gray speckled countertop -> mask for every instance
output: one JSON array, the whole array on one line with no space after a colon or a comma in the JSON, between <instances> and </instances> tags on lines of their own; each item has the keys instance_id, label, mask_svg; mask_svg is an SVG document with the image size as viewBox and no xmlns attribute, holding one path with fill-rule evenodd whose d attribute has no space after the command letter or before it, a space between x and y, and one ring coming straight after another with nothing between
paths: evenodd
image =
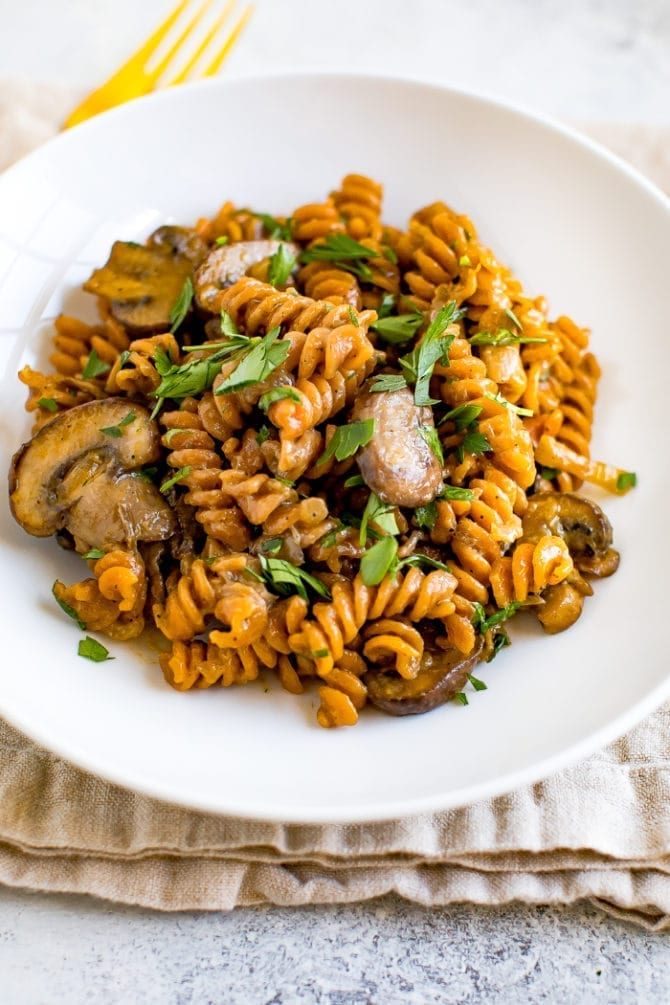
<instances>
[{"instance_id":1,"label":"gray speckled countertop","mask_svg":"<svg viewBox=\"0 0 670 1005\"><path fill-rule=\"evenodd\" d=\"M106 904L82 897L50 896L0 888L0 1005L107 1003L286 1005L293 1003L372 1005L451 1003L660 1003L670 1001L670 946L667 939L606 918L589 907L485 909L471 906L427 909L390 897L364 905L286 909L242 909L229 914L161 914ZM226 72L241 73L297 66L344 67L411 74L481 90L569 120L670 123L670 0L382 0L256 0L256 15ZM92 86L127 54L128 47L172 7L175 0L59 0L0 0L3 42L0 52L0 77L19 75L66 86Z\"/></svg>"},{"instance_id":2,"label":"gray speckled countertop","mask_svg":"<svg viewBox=\"0 0 670 1005\"><path fill-rule=\"evenodd\" d=\"M145 1005L239 1005L419 1005L502 1002L506 1005L537 1003L663 1003L670 1000L670 947L666 939L612 920L590 908L527 908L485 909L467 906L428 910L391 896L365 905L287 909L245 909L226 914L187 913L167 915L103 904L89 899L0 891L0 968L3 1005L40 1005L53 1002L138 1003Z\"/></svg>"}]
</instances>

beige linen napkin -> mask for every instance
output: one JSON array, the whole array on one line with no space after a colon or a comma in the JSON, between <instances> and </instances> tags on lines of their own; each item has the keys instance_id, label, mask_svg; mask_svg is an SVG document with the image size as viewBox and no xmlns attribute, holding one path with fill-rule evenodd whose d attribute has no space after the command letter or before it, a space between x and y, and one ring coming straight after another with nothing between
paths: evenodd
<instances>
[{"instance_id":1,"label":"beige linen napkin","mask_svg":"<svg viewBox=\"0 0 670 1005\"><path fill-rule=\"evenodd\" d=\"M385 823L338 826L292 826L216 817L184 810L120 789L85 773L43 750L0 720L0 883L34 889L95 894L112 900L169 910L192 909L229 909L237 905L335 903L359 901L391 892L428 906L462 902L496 905L519 901L531 904L569 904L586 898L608 912L657 930L670 928L670 705L651 716L632 732L593 757L534 786L456 810ZM0 84L0 164L6 164L54 131L67 103L64 96ZM670 189L670 130L615 126L590 130Z\"/></svg>"}]
</instances>

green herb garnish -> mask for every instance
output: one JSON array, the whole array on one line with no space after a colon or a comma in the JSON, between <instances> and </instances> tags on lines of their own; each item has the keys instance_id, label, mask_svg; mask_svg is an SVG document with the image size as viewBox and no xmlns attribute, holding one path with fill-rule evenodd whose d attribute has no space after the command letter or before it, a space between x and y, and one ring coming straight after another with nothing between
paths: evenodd
<instances>
[{"instance_id":1,"label":"green herb garnish","mask_svg":"<svg viewBox=\"0 0 670 1005\"><path fill-rule=\"evenodd\" d=\"M420 344L407 355L400 358L399 362L408 383L414 383L414 404L421 406L439 403L429 395L429 386L434 367L438 361L448 365L448 351L456 335L445 332L447 328L462 317L465 312L457 309L456 301L451 301L441 308L429 326Z\"/></svg>"},{"instance_id":2,"label":"green herb garnish","mask_svg":"<svg viewBox=\"0 0 670 1005\"><path fill-rule=\"evenodd\" d=\"M170 311L169 318L171 325L171 332L175 333L184 320L190 308L194 295L194 288L192 280L188 275L183 285L178 297Z\"/></svg>"},{"instance_id":3,"label":"green herb garnish","mask_svg":"<svg viewBox=\"0 0 670 1005\"><path fill-rule=\"evenodd\" d=\"M57 579L52 586L52 593L56 601L61 608L78 626L82 631L86 630L86 624L72 607L58 597L55 592L55 588L57 585L61 585Z\"/></svg>"},{"instance_id":4,"label":"green herb garnish","mask_svg":"<svg viewBox=\"0 0 670 1005\"><path fill-rule=\"evenodd\" d=\"M272 558L266 558L261 555L260 561L266 582L273 587L281 595L289 595L296 593L304 599L308 600L307 587L323 598L330 600L331 596L325 585L318 579L310 575L291 563L280 559Z\"/></svg>"},{"instance_id":5,"label":"green herb garnish","mask_svg":"<svg viewBox=\"0 0 670 1005\"><path fill-rule=\"evenodd\" d=\"M382 250L383 255L387 260L393 264L397 264L398 260L397 254L395 252L390 246L385 246Z\"/></svg>"},{"instance_id":6,"label":"green herb garnish","mask_svg":"<svg viewBox=\"0 0 670 1005\"><path fill-rule=\"evenodd\" d=\"M417 552L403 559L399 563L399 567L425 567L450 572L451 570L448 565L423 553Z\"/></svg>"},{"instance_id":7,"label":"green herb garnish","mask_svg":"<svg viewBox=\"0 0 670 1005\"><path fill-rule=\"evenodd\" d=\"M623 492L637 485L637 475L633 472L622 472L617 476L616 488L618 492Z\"/></svg>"},{"instance_id":8,"label":"green herb garnish","mask_svg":"<svg viewBox=\"0 0 670 1005\"><path fill-rule=\"evenodd\" d=\"M468 430L456 451L459 462L462 463L466 452L476 456L492 450L491 446L485 435L477 430Z\"/></svg>"},{"instance_id":9,"label":"green herb garnish","mask_svg":"<svg viewBox=\"0 0 670 1005\"><path fill-rule=\"evenodd\" d=\"M417 507L414 511L414 519L417 527L432 529L436 522L438 513L436 503L433 501L423 506Z\"/></svg>"},{"instance_id":10,"label":"green herb garnish","mask_svg":"<svg viewBox=\"0 0 670 1005\"><path fill-rule=\"evenodd\" d=\"M462 255L459 259L458 263L460 267L469 267L472 265L471 260L468 255Z\"/></svg>"},{"instance_id":11,"label":"green herb garnish","mask_svg":"<svg viewBox=\"0 0 670 1005\"><path fill-rule=\"evenodd\" d=\"M54 398L40 398L38 401L38 406L43 409L51 413L54 413L58 411L58 405Z\"/></svg>"},{"instance_id":12,"label":"green herb garnish","mask_svg":"<svg viewBox=\"0 0 670 1005\"><path fill-rule=\"evenodd\" d=\"M369 281L374 277L372 271L366 262L378 256L377 252L368 248L344 234L338 233L327 235L323 242L314 245L300 254L300 261L305 264L314 261L326 261L334 263L338 268L351 273L364 280Z\"/></svg>"},{"instance_id":13,"label":"green herb garnish","mask_svg":"<svg viewBox=\"0 0 670 1005\"><path fill-rule=\"evenodd\" d=\"M559 474L559 469L554 468L550 467L540 467L539 472L542 478L550 481L555 479Z\"/></svg>"},{"instance_id":14,"label":"green herb garnish","mask_svg":"<svg viewBox=\"0 0 670 1005\"><path fill-rule=\"evenodd\" d=\"M263 411L267 412L269 408L274 402L285 399L298 403L302 400L299 393L292 387L286 386L279 386L272 389L261 396L258 402L258 407Z\"/></svg>"},{"instance_id":15,"label":"green herb garnish","mask_svg":"<svg viewBox=\"0 0 670 1005\"><path fill-rule=\"evenodd\" d=\"M474 616L472 620L473 626L482 634L499 625L513 616L523 604L518 601L514 601L487 617L484 607L476 601L473 605L474 609Z\"/></svg>"},{"instance_id":16,"label":"green herb garnish","mask_svg":"<svg viewBox=\"0 0 670 1005\"><path fill-rule=\"evenodd\" d=\"M337 461L341 461L355 454L358 449L370 442L374 432L374 419L370 418L365 420L353 422L337 428L326 449L317 462L317 466L323 464L334 456Z\"/></svg>"},{"instance_id":17,"label":"green herb garnish","mask_svg":"<svg viewBox=\"0 0 670 1005\"><path fill-rule=\"evenodd\" d=\"M78 645L78 655L98 663L114 659L110 654L106 647L96 640L87 635L85 639L81 640Z\"/></svg>"},{"instance_id":18,"label":"green herb garnish","mask_svg":"<svg viewBox=\"0 0 670 1005\"><path fill-rule=\"evenodd\" d=\"M279 239L283 241L291 241L291 218L287 219L283 224L270 214L264 213L253 213L254 216L261 221L264 229L268 238L273 239Z\"/></svg>"},{"instance_id":19,"label":"green herb garnish","mask_svg":"<svg viewBox=\"0 0 670 1005\"><path fill-rule=\"evenodd\" d=\"M98 548L92 548L81 557L88 560L96 560L100 559L104 557L106 553Z\"/></svg>"},{"instance_id":20,"label":"green herb garnish","mask_svg":"<svg viewBox=\"0 0 670 1005\"><path fill-rule=\"evenodd\" d=\"M286 244L282 243L274 254L269 258L268 273L268 282L275 287L284 286L292 272L296 264L297 259L295 255Z\"/></svg>"},{"instance_id":21,"label":"green herb garnish","mask_svg":"<svg viewBox=\"0 0 670 1005\"><path fill-rule=\"evenodd\" d=\"M132 476L139 478L144 481L153 483L158 472L158 466L146 466L148 467L131 472Z\"/></svg>"},{"instance_id":22,"label":"green herb garnish","mask_svg":"<svg viewBox=\"0 0 670 1005\"><path fill-rule=\"evenodd\" d=\"M546 343L547 339L539 337L526 336L514 333L508 329L504 328L500 328L496 333L484 331L476 333L469 338L470 344L474 346L504 346L533 343Z\"/></svg>"},{"instance_id":23,"label":"green herb garnish","mask_svg":"<svg viewBox=\"0 0 670 1005\"><path fill-rule=\"evenodd\" d=\"M492 651L486 661L488 663L494 659L502 649L511 645L510 639L506 632L502 628L494 635Z\"/></svg>"},{"instance_id":24,"label":"green herb garnish","mask_svg":"<svg viewBox=\"0 0 670 1005\"><path fill-rule=\"evenodd\" d=\"M471 674L468 674L468 679L471 684L476 691L482 691L487 689L487 685L481 680Z\"/></svg>"},{"instance_id":25,"label":"green herb garnish","mask_svg":"<svg viewBox=\"0 0 670 1005\"><path fill-rule=\"evenodd\" d=\"M444 485L440 493L439 498L442 499L464 501L472 501L475 497L473 491L462 487L449 485Z\"/></svg>"},{"instance_id":26,"label":"green herb garnish","mask_svg":"<svg viewBox=\"0 0 670 1005\"><path fill-rule=\"evenodd\" d=\"M483 410L482 406L464 403L455 407L444 415L439 422L440 425L447 421L452 421L455 423L456 431L460 431L471 426Z\"/></svg>"},{"instance_id":27,"label":"green herb garnish","mask_svg":"<svg viewBox=\"0 0 670 1005\"><path fill-rule=\"evenodd\" d=\"M268 427L264 424L257 433L256 438L257 445L261 445L269 439L270 435L270 431Z\"/></svg>"},{"instance_id":28,"label":"green herb garnish","mask_svg":"<svg viewBox=\"0 0 670 1005\"><path fill-rule=\"evenodd\" d=\"M291 343L287 340L277 342L280 332L280 325L272 329L261 339L255 338L249 340L249 345L253 344L253 349L245 350L236 369L228 375L215 392L217 396L230 393L264 380L284 362L290 350Z\"/></svg>"},{"instance_id":29,"label":"green herb garnish","mask_svg":"<svg viewBox=\"0 0 670 1005\"><path fill-rule=\"evenodd\" d=\"M272 555L280 551L283 544L283 539L280 537L276 538L272 538L261 542L261 550L263 554L268 554Z\"/></svg>"},{"instance_id":30,"label":"green herb garnish","mask_svg":"<svg viewBox=\"0 0 670 1005\"><path fill-rule=\"evenodd\" d=\"M371 327L382 339L390 344L403 345L412 340L423 323L424 318L422 312L418 312L393 316L389 315L381 316Z\"/></svg>"},{"instance_id":31,"label":"green herb garnish","mask_svg":"<svg viewBox=\"0 0 670 1005\"><path fill-rule=\"evenodd\" d=\"M520 416L531 416L534 414L532 410L518 406L510 402L500 394L492 394L485 391L484 397L497 403L502 405L509 410Z\"/></svg>"},{"instance_id":32,"label":"green herb garnish","mask_svg":"<svg viewBox=\"0 0 670 1005\"><path fill-rule=\"evenodd\" d=\"M441 441L437 432L434 426L421 425L419 428L419 433L429 447L432 452L442 465L444 460Z\"/></svg>"},{"instance_id":33,"label":"green herb garnish","mask_svg":"<svg viewBox=\"0 0 670 1005\"><path fill-rule=\"evenodd\" d=\"M113 438L120 438L123 433L123 429L136 420L136 414L131 410L117 425L108 427L101 427L100 432Z\"/></svg>"},{"instance_id":34,"label":"green herb garnish","mask_svg":"<svg viewBox=\"0 0 670 1005\"><path fill-rule=\"evenodd\" d=\"M361 576L365 585L370 586L378 585L396 564L398 545L394 537L387 536L382 538L366 551L361 560L360 565Z\"/></svg>"},{"instance_id":35,"label":"green herb garnish","mask_svg":"<svg viewBox=\"0 0 670 1005\"><path fill-rule=\"evenodd\" d=\"M402 374L380 374L375 377L373 382L370 387L370 391L375 393L386 392L393 392L401 390L407 386L407 382L405 378Z\"/></svg>"},{"instance_id":36,"label":"green herb garnish","mask_svg":"<svg viewBox=\"0 0 670 1005\"><path fill-rule=\"evenodd\" d=\"M460 703L460 704L465 706L469 704L467 696L464 692L459 692L454 695L452 700Z\"/></svg>"},{"instance_id":37,"label":"green herb garnish","mask_svg":"<svg viewBox=\"0 0 670 1005\"><path fill-rule=\"evenodd\" d=\"M388 535L394 535L399 532L394 514L395 506L384 503L375 493L371 491L360 524L359 544L365 546L368 534L368 524L373 522L381 532Z\"/></svg>"},{"instance_id":38,"label":"green herb garnish","mask_svg":"<svg viewBox=\"0 0 670 1005\"><path fill-rule=\"evenodd\" d=\"M229 237L227 235L223 235L215 238L215 245L220 247L227 245L229 241Z\"/></svg>"},{"instance_id":39,"label":"green herb garnish","mask_svg":"<svg viewBox=\"0 0 670 1005\"><path fill-rule=\"evenodd\" d=\"M93 379L106 373L111 369L110 365L101 360L95 349L92 349L82 373L82 379Z\"/></svg>"},{"instance_id":40,"label":"green herb garnish","mask_svg":"<svg viewBox=\"0 0 670 1005\"><path fill-rule=\"evenodd\" d=\"M329 657L329 649L319 649L311 653L312 657L316 659L325 658Z\"/></svg>"},{"instance_id":41,"label":"green herb garnish","mask_svg":"<svg viewBox=\"0 0 670 1005\"><path fill-rule=\"evenodd\" d=\"M184 466L176 471L174 475L164 482L160 487L160 492L165 495L173 486L189 476L192 470L191 466Z\"/></svg>"},{"instance_id":42,"label":"green herb garnish","mask_svg":"<svg viewBox=\"0 0 670 1005\"><path fill-rule=\"evenodd\" d=\"M361 475L354 475L347 479L344 483L345 488L359 487L365 485L365 483Z\"/></svg>"}]
</instances>

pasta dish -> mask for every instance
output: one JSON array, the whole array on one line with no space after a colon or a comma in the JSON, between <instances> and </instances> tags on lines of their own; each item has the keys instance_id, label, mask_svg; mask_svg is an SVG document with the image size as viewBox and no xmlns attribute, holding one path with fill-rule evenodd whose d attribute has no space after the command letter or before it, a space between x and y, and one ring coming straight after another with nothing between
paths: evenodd
<instances>
[{"instance_id":1,"label":"pasta dish","mask_svg":"<svg viewBox=\"0 0 670 1005\"><path fill-rule=\"evenodd\" d=\"M98 299L99 323L62 315L56 319L50 373L23 368L34 432L14 457L9 483L13 515L30 535L55 537L86 560L90 574L72 586L56 580L53 597L83 631L78 654L102 663L111 653L88 632L127 641L153 626L165 641L159 660L166 681L177 690L248 684L266 670L294 695L318 685L320 726L353 725L368 702L390 715L419 714L487 687L474 671L509 645L507 622L524 612L552 635L576 622L597 578L614 574L619 562L609 522L598 504L579 492L584 481L621 495L635 485L635 474L590 458L589 446L599 372L586 331L564 315L551 321L544 298L527 296L518 280L479 239L472 221L439 201L416 211L404 230L382 222L382 187L370 178L352 173L329 197L280 218L229 203L191 228L163 225L143 243L119 240L83 287Z\"/></svg>"}]
</instances>

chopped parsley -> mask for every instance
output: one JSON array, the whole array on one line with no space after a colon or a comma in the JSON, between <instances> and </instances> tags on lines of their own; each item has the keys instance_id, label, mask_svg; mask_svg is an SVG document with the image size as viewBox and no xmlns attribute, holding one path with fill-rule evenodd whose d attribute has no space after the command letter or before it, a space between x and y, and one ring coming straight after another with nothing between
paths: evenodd
<instances>
[{"instance_id":1,"label":"chopped parsley","mask_svg":"<svg viewBox=\"0 0 670 1005\"><path fill-rule=\"evenodd\" d=\"M396 566L397 560L398 544L394 537L388 536L382 538L364 553L360 563L360 572L365 586L374 586L379 584L391 569Z\"/></svg>"},{"instance_id":2,"label":"chopped parsley","mask_svg":"<svg viewBox=\"0 0 670 1005\"><path fill-rule=\"evenodd\" d=\"M511 642L509 637L504 629L500 629L493 637L493 644L491 653L485 662L491 662L498 654L502 649L511 645Z\"/></svg>"},{"instance_id":3,"label":"chopped parsley","mask_svg":"<svg viewBox=\"0 0 670 1005\"><path fill-rule=\"evenodd\" d=\"M468 679L475 691L482 691L487 689L487 685L483 681L471 674L468 674Z\"/></svg>"},{"instance_id":4,"label":"chopped parsley","mask_svg":"<svg viewBox=\"0 0 670 1005\"><path fill-rule=\"evenodd\" d=\"M361 475L354 475L347 479L344 483L344 487L348 488L364 486L365 483Z\"/></svg>"},{"instance_id":5,"label":"chopped parsley","mask_svg":"<svg viewBox=\"0 0 670 1005\"><path fill-rule=\"evenodd\" d=\"M637 475L633 472L622 472L617 476L616 489L619 492L624 492L631 488L636 486L637 482Z\"/></svg>"},{"instance_id":6,"label":"chopped parsley","mask_svg":"<svg viewBox=\"0 0 670 1005\"><path fill-rule=\"evenodd\" d=\"M419 428L419 433L439 462L443 464L444 460L441 441L437 432L434 426L421 425Z\"/></svg>"},{"instance_id":7,"label":"chopped parsley","mask_svg":"<svg viewBox=\"0 0 670 1005\"><path fill-rule=\"evenodd\" d=\"M100 559L104 557L106 553L98 548L93 548L81 556L88 560L96 560Z\"/></svg>"},{"instance_id":8,"label":"chopped parsley","mask_svg":"<svg viewBox=\"0 0 670 1005\"><path fill-rule=\"evenodd\" d=\"M184 479L188 477L192 470L191 466L184 466L176 471L175 474L160 485L160 492L165 495L172 487Z\"/></svg>"},{"instance_id":9,"label":"chopped parsley","mask_svg":"<svg viewBox=\"0 0 670 1005\"><path fill-rule=\"evenodd\" d=\"M38 406L43 409L51 413L54 413L58 411L58 405L54 398L45 398L43 397L38 400Z\"/></svg>"},{"instance_id":10,"label":"chopped parsley","mask_svg":"<svg viewBox=\"0 0 670 1005\"><path fill-rule=\"evenodd\" d=\"M282 243L274 254L269 258L268 273L268 281L272 286L277 287L284 286L289 278L296 264L297 259L295 255L286 244Z\"/></svg>"},{"instance_id":11,"label":"chopped parsley","mask_svg":"<svg viewBox=\"0 0 670 1005\"><path fill-rule=\"evenodd\" d=\"M131 410L117 425L108 427L101 427L100 432L107 436L114 438L120 438L123 434L123 429L134 422L136 419L136 413Z\"/></svg>"},{"instance_id":12,"label":"chopped parsley","mask_svg":"<svg viewBox=\"0 0 670 1005\"><path fill-rule=\"evenodd\" d=\"M183 322L191 306L194 295L194 288L192 279L189 275L185 281L179 294L169 314L169 318L171 325L171 332L174 334Z\"/></svg>"},{"instance_id":13,"label":"chopped parsley","mask_svg":"<svg viewBox=\"0 0 670 1005\"><path fill-rule=\"evenodd\" d=\"M227 377L215 391L216 396L230 393L264 380L285 361L290 349L290 344L289 340L277 341L281 328L277 326L272 329L262 338L248 339L249 344L254 346L248 350L245 348L236 369Z\"/></svg>"},{"instance_id":14,"label":"chopped parsley","mask_svg":"<svg viewBox=\"0 0 670 1005\"><path fill-rule=\"evenodd\" d=\"M459 692L454 695L452 700L460 703L460 704L465 706L469 704L467 696L464 692Z\"/></svg>"},{"instance_id":15,"label":"chopped parsley","mask_svg":"<svg viewBox=\"0 0 670 1005\"><path fill-rule=\"evenodd\" d=\"M220 247L229 244L229 238L226 234L215 238L215 245Z\"/></svg>"},{"instance_id":16,"label":"chopped parsley","mask_svg":"<svg viewBox=\"0 0 670 1005\"><path fill-rule=\"evenodd\" d=\"M261 542L261 550L263 554L268 554L273 555L280 551L283 544L283 540L280 536L276 538L271 538Z\"/></svg>"},{"instance_id":17,"label":"chopped parsley","mask_svg":"<svg viewBox=\"0 0 670 1005\"><path fill-rule=\"evenodd\" d=\"M547 338L527 336L515 333L506 328L500 328L496 333L485 331L475 333L469 339L470 344L474 346L504 346L533 343L547 343Z\"/></svg>"},{"instance_id":18,"label":"chopped parsley","mask_svg":"<svg viewBox=\"0 0 670 1005\"><path fill-rule=\"evenodd\" d=\"M266 558L261 555L260 561L264 579L268 585L274 588L277 593L284 596L296 593L304 599L308 599L307 587L309 587L313 592L327 600L331 599L329 591L322 582L291 563L280 559L272 558Z\"/></svg>"},{"instance_id":19,"label":"chopped parsley","mask_svg":"<svg viewBox=\"0 0 670 1005\"><path fill-rule=\"evenodd\" d=\"M474 609L474 615L472 622L474 628L482 634L501 624L516 614L520 607L524 605L518 601L513 602L498 610L491 615L487 617L484 607L476 601L473 605Z\"/></svg>"},{"instance_id":20,"label":"chopped parsley","mask_svg":"<svg viewBox=\"0 0 670 1005\"><path fill-rule=\"evenodd\" d=\"M531 416L534 414L532 410L515 405L499 394L493 394L485 392L483 397L502 405L509 410L520 416Z\"/></svg>"},{"instance_id":21,"label":"chopped parsley","mask_svg":"<svg viewBox=\"0 0 670 1005\"><path fill-rule=\"evenodd\" d=\"M423 566L429 568L450 572L451 570L448 565L423 553L417 552L403 559L399 563L399 567L419 567Z\"/></svg>"},{"instance_id":22,"label":"chopped parsley","mask_svg":"<svg viewBox=\"0 0 670 1005\"><path fill-rule=\"evenodd\" d=\"M106 373L111 369L110 365L101 360L95 349L92 349L82 373L83 380L93 379Z\"/></svg>"},{"instance_id":23,"label":"chopped parsley","mask_svg":"<svg viewBox=\"0 0 670 1005\"><path fill-rule=\"evenodd\" d=\"M373 522L381 532L387 535L394 535L399 532L394 514L395 506L384 503L375 493L371 491L361 520L359 538L360 546L365 546L368 534L368 524Z\"/></svg>"},{"instance_id":24,"label":"chopped parsley","mask_svg":"<svg viewBox=\"0 0 670 1005\"><path fill-rule=\"evenodd\" d=\"M114 659L109 653L108 649L98 641L87 635L78 645L78 655L88 659L94 662L102 662Z\"/></svg>"},{"instance_id":25,"label":"chopped parsley","mask_svg":"<svg viewBox=\"0 0 670 1005\"><path fill-rule=\"evenodd\" d=\"M418 528L425 528L432 529L437 519L438 512L436 502L432 501L422 506L418 507L414 510L414 520Z\"/></svg>"},{"instance_id":26,"label":"chopped parsley","mask_svg":"<svg viewBox=\"0 0 670 1005\"><path fill-rule=\"evenodd\" d=\"M486 452L490 452L492 448L485 435L477 430L468 430L462 440L457 449L457 456L460 463L463 462L465 454L468 453L476 456Z\"/></svg>"},{"instance_id":27,"label":"chopped parsley","mask_svg":"<svg viewBox=\"0 0 670 1005\"><path fill-rule=\"evenodd\" d=\"M287 241L291 240L291 218L287 219L284 224L270 214L257 212L252 214L261 222L268 238L273 239L278 239L283 241Z\"/></svg>"},{"instance_id":28,"label":"chopped parsley","mask_svg":"<svg viewBox=\"0 0 670 1005\"><path fill-rule=\"evenodd\" d=\"M258 402L258 407L263 411L267 412L270 406L276 401L287 399L297 403L301 402L300 394L292 387L288 386L279 386L272 389L261 396Z\"/></svg>"},{"instance_id":29,"label":"chopped parsley","mask_svg":"<svg viewBox=\"0 0 670 1005\"><path fill-rule=\"evenodd\" d=\"M461 501L472 501L475 497L473 491L459 486L445 485L441 491L439 497L441 499Z\"/></svg>"},{"instance_id":30,"label":"chopped parsley","mask_svg":"<svg viewBox=\"0 0 670 1005\"><path fill-rule=\"evenodd\" d=\"M423 322L423 314L417 311L413 313L381 316L371 327L385 342L395 345L403 345L409 342L416 334Z\"/></svg>"},{"instance_id":31,"label":"chopped parsley","mask_svg":"<svg viewBox=\"0 0 670 1005\"><path fill-rule=\"evenodd\" d=\"M374 432L374 418L353 422L337 428L326 449L317 462L317 466L323 464L334 456L338 462L354 455L358 449L370 442Z\"/></svg>"},{"instance_id":32,"label":"chopped parsley","mask_svg":"<svg viewBox=\"0 0 670 1005\"><path fill-rule=\"evenodd\" d=\"M440 425L447 421L452 421L455 423L456 431L461 431L472 425L482 411L482 406L464 403L455 407L444 415L440 421Z\"/></svg>"},{"instance_id":33,"label":"chopped parsley","mask_svg":"<svg viewBox=\"0 0 670 1005\"><path fill-rule=\"evenodd\" d=\"M268 440L270 436L270 431L268 427L264 424L257 433L256 437L256 441L259 446Z\"/></svg>"},{"instance_id":34,"label":"chopped parsley","mask_svg":"<svg viewBox=\"0 0 670 1005\"><path fill-rule=\"evenodd\" d=\"M555 479L560 474L559 469L554 468L550 467L545 467L543 466L539 468L539 472L542 478L551 481Z\"/></svg>"},{"instance_id":35,"label":"chopped parsley","mask_svg":"<svg viewBox=\"0 0 670 1005\"><path fill-rule=\"evenodd\" d=\"M458 310L455 301L451 301L440 309L428 328L421 342L407 355L400 358L399 363L408 382L414 383L414 402L418 406L437 404L436 400L429 396L429 386L434 367L438 361L448 365L448 351L456 335L446 333L446 329L463 316L464 311Z\"/></svg>"},{"instance_id":36,"label":"chopped parsley","mask_svg":"<svg viewBox=\"0 0 670 1005\"><path fill-rule=\"evenodd\" d=\"M52 586L52 593L56 601L61 608L78 626L82 631L86 630L86 624L85 623L74 609L64 601L57 596L55 590L57 585L61 585L57 579Z\"/></svg>"},{"instance_id":37,"label":"chopped parsley","mask_svg":"<svg viewBox=\"0 0 670 1005\"><path fill-rule=\"evenodd\" d=\"M354 240L345 234L336 233L327 235L323 241L303 251L300 255L300 262L306 264L313 261L325 261L332 262L336 267L349 272L366 281L371 281L374 275L367 262L371 259L378 257L378 253Z\"/></svg>"},{"instance_id":38,"label":"chopped parsley","mask_svg":"<svg viewBox=\"0 0 670 1005\"><path fill-rule=\"evenodd\" d=\"M405 378L402 374L380 374L375 377L373 382L370 387L370 391L375 393L386 392L393 392L401 390L407 386L407 382Z\"/></svg>"}]
</instances>

